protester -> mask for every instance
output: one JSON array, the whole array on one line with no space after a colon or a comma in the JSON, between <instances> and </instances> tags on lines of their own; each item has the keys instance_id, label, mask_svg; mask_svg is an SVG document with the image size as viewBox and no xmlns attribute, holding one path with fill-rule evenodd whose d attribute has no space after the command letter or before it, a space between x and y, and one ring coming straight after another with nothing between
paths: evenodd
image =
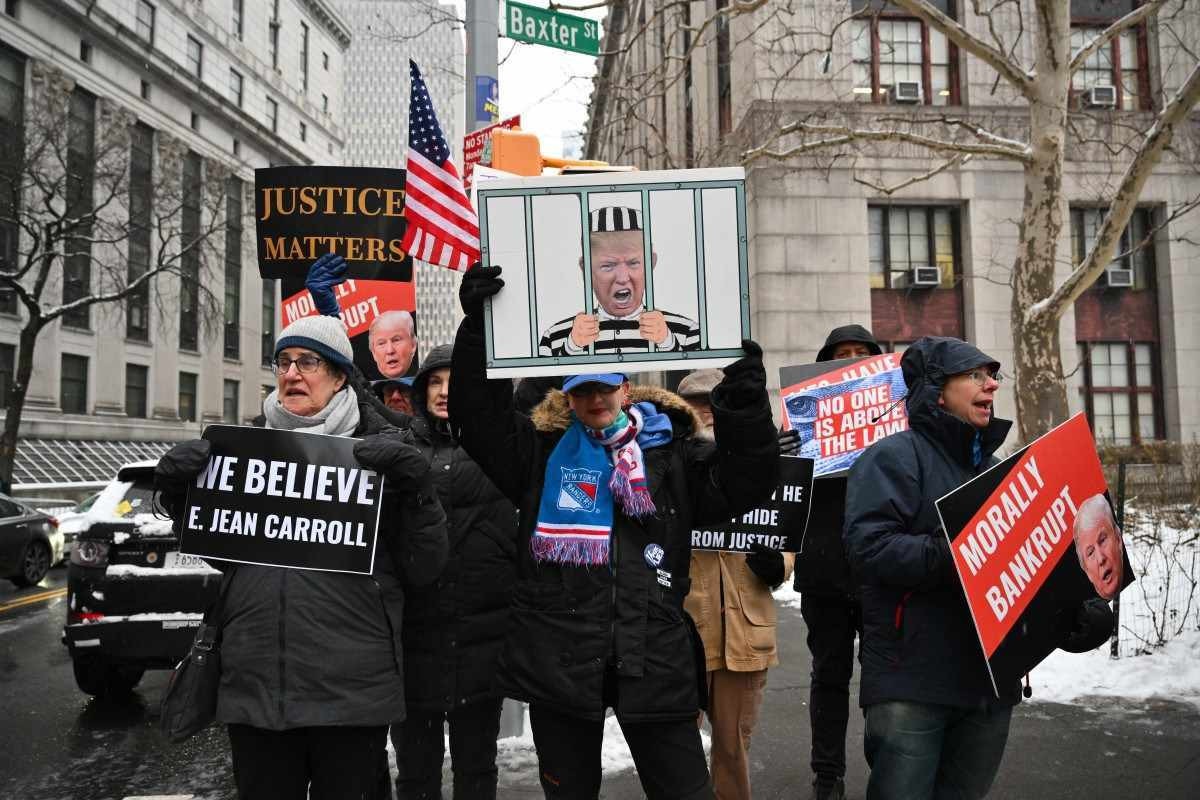
<instances>
[{"instance_id":1,"label":"protester","mask_svg":"<svg viewBox=\"0 0 1200 800\"><path fill-rule=\"evenodd\" d=\"M696 721L704 685L701 646L682 609L689 585L689 539L692 526L727 520L768 497L778 481L777 449L759 346L744 341L745 357L725 370L725 379L712 391L715 443L693 436L699 426L689 407L677 395L652 387L632 387L622 374L576 375L564 381L564 392L552 391L529 418L515 412L509 380L487 380L483 338L483 302L503 287L498 268L475 267L465 276L459 293L466 317L459 329L453 356L454 391L449 398L452 428L463 446L501 490L519 506L518 569L510 629L500 661L499 684L507 696L528 702L542 788L547 798L597 798L599 790L605 709L612 707L632 753L644 791L650 799L711 797L711 788Z\"/></svg>"},{"instance_id":2,"label":"protester","mask_svg":"<svg viewBox=\"0 0 1200 800\"><path fill-rule=\"evenodd\" d=\"M547 356L585 355L592 344L596 352L615 353L646 350L650 348L667 351L700 349L699 325L687 317L659 309L646 310L644 306L646 280L652 280L657 257L652 251L648 271L645 263L644 236L640 209L620 207L601 207L589 213L590 272L591 286L598 307L593 314L581 312L553 324L544 331L539 344L539 354Z\"/></svg>"},{"instance_id":3,"label":"protester","mask_svg":"<svg viewBox=\"0 0 1200 800\"><path fill-rule=\"evenodd\" d=\"M865 756L871 769L866 798L979 798L986 795L997 773L1006 744L1013 705L1019 700L1019 682L993 687L934 502L991 466L1012 423L993 416L993 400L999 385L999 362L962 340L945 337L923 337L908 348L901 361L910 429L888 436L866 450L849 471L844 541L861 593L863 630L860 654L862 673L860 702L866 713ZM1113 619L1107 615L1108 630L1064 631L1063 646L1097 645L1107 637ZM1100 616L1086 605L1079 609L1079 624L1094 629Z\"/></svg>"},{"instance_id":4,"label":"protester","mask_svg":"<svg viewBox=\"0 0 1200 800\"><path fill-rule=\"evenodd\" d=\"M368 347L379 373L385 378L396 378L404 375L408 372L417 349L417 339L415 331L415 323L410 312L402 310L388 310L378 315L371 323L368 330Z\"/></svg>"},{"instance_id":5,"label":"protester","mask_svg":"<svg viewBox=\"0 0 1200 800\"><path fill-rule=\"evenodd\" d=\"M412 394L413 378L407 377L399 377L397 378L389 378L373 381L370 386L374 394L388 409L410 417L415 413Z\"/></svg>"},{"instance_id":6,"label":"protester","mask_svg":"<svg viewBox=\"0 0 1200 800\"><path fill-rule=\"evenodd\" d=\"M238 795L244 799L361 798L375 792L389 724L405 717L402 630L405 587L419 586L437 577L446 559L446 519L433 486L428 462L412 443L411 434L387 428L370 403L348 383L354 354L342 323L335 317L311 315L286 326L275 343L273 362L278 387L262 403L267 428L360 438L354 449L355 459L386 478L379 533L383 547L375 559L372 576L215 562L229 582L220 620L222 669L216 718L227 725ZM187 489L210 458L209 442L197 439L174 446L158 463L155 480L161 504L180 525Z\"/></svg>"},{"instance_id":7,"label":"protester","mask_svg":"<svg viewBox=\"0 0 1200 800\"><path fill-rule=\"evenodd\" d=\"M796 565L794 588L801 593L801 611L807 630L807 644L812 660L809 705L811 736L811 763L814 800L841 800L845 797L846 735L850 710L850 683L853 671L854 641L862 626L859 602L854 592L842 540L846 480L844 476L819 479L814 485L814 500L806 533L804 551ZM870 330L855 324L833 328L815 359L821 362L878 355L883 352Z\"/></svg>"},{"instance_id":8,"label":"protester","mask_svg":"<svg viewBox=\"0 0 1200 800\"><path fill-rule=\"evenodd\" d=\"M711 771L716 800L751 800L751 789L748 750L762 702L768 668L779 664L776 646L776 609L770 591L780 585L791 573L794 556L763 548L748 556L744 553L692 551L690 565L691 588L683 605L695 623L704 647L708 695L707 715L711 726ZM695 435L710 439L713 421L710 395L724 376L719 369L693 371L681 381L677 390L699 416L705 427Z\"/></svg>"},{"instance_id":9,"label":"protester","mask_svg":"<svg viewBox=\"0 0 1200 800\"><path fill-rule=\"evenodd\" d=\"M1113 600L1123 587L1124 574L1123 542L1107 498L1102 494L1090 496L1080 504L1073 528L1074 548L1081 567L1099 596L1105 600Z\"/></svg>"},{"instance_id":10,"label":"protester","mask_svg":"<svg viewBox=\"0 0 1200 800\"><path fill-rule=\"evenodd\" d=\"M398 771L397 786L399 800L440 800L444 751L444 724L448 722L454 797L459 800L494 800L497 786L496 745L503 699L492 684L507 625L510 596L515 578L517 520L515 509L451 435L447 406L451 381L451 346L443 344L430 350L412 386L417 411L411 425L418 449L430 462L435 487L448 516L449 557L435 584L407 594L403 627L407 718L391 727Z\"/></svg>"}]
</instances>

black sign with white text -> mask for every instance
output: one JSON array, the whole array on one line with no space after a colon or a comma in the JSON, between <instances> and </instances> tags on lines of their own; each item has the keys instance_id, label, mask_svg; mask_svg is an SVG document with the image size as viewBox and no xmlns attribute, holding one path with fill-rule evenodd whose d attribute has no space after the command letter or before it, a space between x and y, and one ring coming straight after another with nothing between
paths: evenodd
<instances>
[{"instance_id":1,"label":"black sign with white text","mask_svg":"<svg viewBox=\"0 0 1200 800\"><path fill-rule=\"evenodd\" d=\"M755 544L784 552L798 552L801 548L809 515L814 473L814 459L780 455L780 484L767 502L724 524L693 529L691 535L691 549L749 553Z\"/></svg>"},{"instance_id":2,"label":"black sign with white text","mask_svg":"<svg viewBox=\"0 0 1200 800\"><path fill-rule=\"evenodd\" d=\"M188 492L182 523L180 552L235 562L302 569L367 574L372 573L384 478L360 466L353 456L354 438L226 425L211 425L202 436L211 443L213 455Z\"/></svg>"}]
</instances>

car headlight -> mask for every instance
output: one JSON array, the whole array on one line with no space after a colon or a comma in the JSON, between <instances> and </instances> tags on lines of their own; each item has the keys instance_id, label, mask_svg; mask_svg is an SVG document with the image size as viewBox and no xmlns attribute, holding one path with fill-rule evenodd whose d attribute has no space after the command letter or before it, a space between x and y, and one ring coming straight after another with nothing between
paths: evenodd
<instances>
[{"instance_id":1,"label":"car headlight","mask_svg":"<svg viewBox=\"0 0 1200 800\"><path fill-rule=\"evenodd\" d=\"M106 565L109 548L109 543L90 540L84 540L76 544L71 553L70 559L72 563L86 567L101 567Z\"/></svg>"}]
</instances>

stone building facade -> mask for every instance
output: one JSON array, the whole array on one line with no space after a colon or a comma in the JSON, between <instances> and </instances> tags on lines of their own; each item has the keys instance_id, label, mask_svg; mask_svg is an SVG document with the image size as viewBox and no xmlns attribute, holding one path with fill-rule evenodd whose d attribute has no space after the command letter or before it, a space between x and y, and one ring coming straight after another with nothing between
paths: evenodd
<instances>
[{"instance_id":1,"label":"stone building facade","mask_svg":"<svg viewBox=\"0 0 1200 800\"><path fill-rule=\"evenodd\" d=\"M860 128L899 126L951 136L962 128L946 119L977 122L1005 137L1026 141L1028 115L1022 99L985 63L950 44L937 31L883 3L866 0L767 2L748 14L719 16L729 0L702 0L667 9L659 0L625 0L611 6L591 107L584 156L655 169L746 164L753 335L764 345L773 384L779 366L811 361L830 328L853 322L869 326L886 347L899 349L924 333L963 336L1010 365L1012 361L1009 272L1018 248L1024 185L1021 165L983 156L949 164L931 177L884 193L943 166L950 156L902 143L815 149L783 159L748 157L757 146L781 152L818 136L777 135L792 120ZM1200 195L1199 123L1195 114L1147 183L1120 250L1146 240L1149 244L1119 258L1061 321L1062 355L1072 410L1085 409L1099 438L1124 444L1159 438L1191 442L1200 432L1200 258L1196 212L1172 218ZM1119 146L1139 135L1192 71L1196 59L1185 43L1200 41L1200 8L1173 0L1154 22L1130 28L1100 50L1074 75L1072 124L1075 130L1067 151L1061 278L1088 247L1127 160ZM1024 64L1032 63L1031 3L1003 4L988 23L965 0L937 0L937 5L987 42L996 34ZM1072 0L1072 41L1075 48L1137 3ZM1014 414L1011 383L997 395L998 414Z\"/></svg>"}]
</instances>

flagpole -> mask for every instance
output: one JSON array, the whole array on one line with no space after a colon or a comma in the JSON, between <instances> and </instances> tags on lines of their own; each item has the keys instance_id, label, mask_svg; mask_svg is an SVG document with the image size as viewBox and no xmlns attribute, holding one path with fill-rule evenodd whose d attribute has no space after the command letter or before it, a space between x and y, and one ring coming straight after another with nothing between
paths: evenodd
<instances>
[{"instance_id":1,"label":"flagpole","mask_svg":"<svg viewBox=\"0 0 1200 800\"><path fill-rule=\"evenodd\" d=\"M494 117L484 112L481 98L477 97L477 87L481 88L479 78L489 79L493 82L498 81L498 0L466 0L466 107L465 122L466 132L472 132L496 121Z\"/></svg>"}]
</instances>

